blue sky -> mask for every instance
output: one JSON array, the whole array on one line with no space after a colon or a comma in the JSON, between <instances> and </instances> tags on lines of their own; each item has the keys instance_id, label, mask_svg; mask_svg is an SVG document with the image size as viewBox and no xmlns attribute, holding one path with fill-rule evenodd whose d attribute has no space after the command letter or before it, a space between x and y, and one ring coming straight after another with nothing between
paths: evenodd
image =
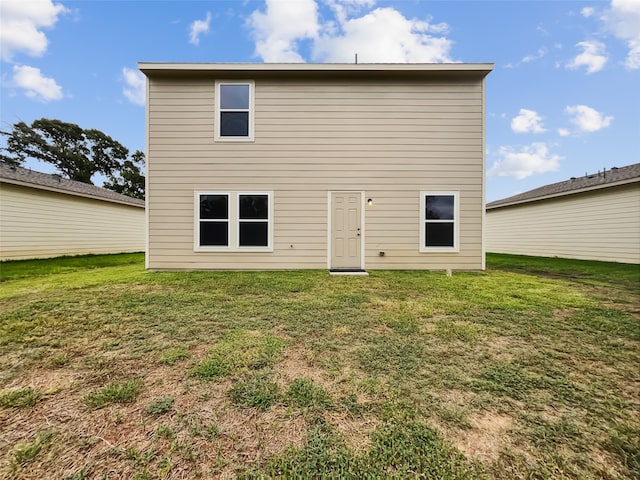
<instances>
[{"instance_id":1,"label":"blue sky","mask_svg":"<svg viewBox=\"0 0 640 480\"><path fill-rule=\"evenodd\" d=\"M352 62L356 52L360 62L493 62L496 68L487 78L487 201L495 200L550 183L640 161L640 0L586 1L502 1L342 0L58 1L1 0L0 7L1 88L0 113L3 131L20 120L29 123L43 116L102 130L132 150L145 148L144 81L136 66L139 61L213 62ZM44 163L29 162L31 169L50 171Z\"/></svg>"}]
</instances>

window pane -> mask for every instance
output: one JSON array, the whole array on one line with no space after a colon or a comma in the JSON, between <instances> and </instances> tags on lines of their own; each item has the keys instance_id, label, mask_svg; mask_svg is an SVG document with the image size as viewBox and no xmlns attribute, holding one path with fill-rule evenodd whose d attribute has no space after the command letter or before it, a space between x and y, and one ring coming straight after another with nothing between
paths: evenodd
<instances>
[{"instance_id":1,"label":"window pane","mask_svg":"<svg viewBox=\"0 0 640 480\"><path fill-rule=\"evenodd\" d=\"M249 112L220 112L220 136L228 136L245 137L249 136Z\"/></svg>"},{"instance_id":2,"label":"window pane","mask_svg":"<svg viewBox=\"0 0 640 480\"><path fill-rule=\"evenodd\" d=\"M240 222L239 227L239 245L243 247L251 246L268 247L268 222Z\"/></svg>"},{"instance_id":3,"label":"window pane","mask_svg":"<svg viewBox=\"0 0 640 480\"><path fill-rule=\"evenodd\" d=\"M454 195L426 195L426 219L453 220L454 218Z\"/></svg>"},{"instance_id":4,"label":"window pane","mask_svg":"<svg viewBox=\"0 0 640 480\"><path fill-rule=\"evenodd\" d=\"M425 247L454 247L454 224L449 222L441 223L436 223L426 222L425 227Z\"/></svg>"},{"instance_id":5,"label":"window pane","mask_svg":"<svg viewBox=\"0 0 640 480\"><path fill-rule=\"evenodd\" d=\"M200 222L200 246L228 246L228 222Z\"/></svg>"},{"instance_id":6,"label":"window pane","mask_svg":"<svg viewBox=\"0 0 640 480\"><path fill-rule=\"evenodd\" d=\"M200 195L200 219L228 219L228 195Z\"/></svg>"},{"instance_id":7,"label":"window pane","mask_svg":"<svg viewBox=\"0 0 640 480\"><path fill-rule=\"evenodd\" d=\"M222 84L220 87L220 109L249 109L249 102L250 86L247 84Z\"/></svg>"},{"instance_id":8,"label":"window pane","mask_svg":"<svg viewBox=\"0 0 640 480\"><path fill-rule=\"evenodd\" d=\"M268 219L268 195L239 195L239 219Z\"/></svg>"}]
</instances>

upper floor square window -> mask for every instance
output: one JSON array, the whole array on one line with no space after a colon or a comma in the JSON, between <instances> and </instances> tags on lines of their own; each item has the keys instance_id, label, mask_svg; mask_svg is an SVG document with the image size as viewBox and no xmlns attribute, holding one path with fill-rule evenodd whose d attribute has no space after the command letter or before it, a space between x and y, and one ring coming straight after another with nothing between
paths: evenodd
<instances>
[{"instance_id":1,"label":"upper floor square window","mask_svg":"<svg viewBox=\"0 0 640 480\"><path fill-rule=\"evenodd\" d=\"M253 92L254 86L253 82L216 82L216 140L221 141L253 141Z\"/></svg>"}]
</instances>

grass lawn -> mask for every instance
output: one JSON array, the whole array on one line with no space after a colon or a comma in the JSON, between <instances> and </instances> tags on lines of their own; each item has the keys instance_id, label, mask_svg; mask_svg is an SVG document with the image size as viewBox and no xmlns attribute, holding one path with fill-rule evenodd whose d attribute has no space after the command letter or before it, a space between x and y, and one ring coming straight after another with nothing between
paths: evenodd
<instances>
[{"instance_id":1,"label":"grass lawn","mask_svg":"<svg viewBox=\"0 0 640 480\"><path fill-rule=\"evenodd\" d=\"M114 479L257 478L614 479L640 478L640 277L638 266L489 254L487 272L466 273L374 271L368 277L330 276L324 271L282 272L145 272L141 254L2 263L0 290L0 478Z\"/></svg>"}]
</instances>

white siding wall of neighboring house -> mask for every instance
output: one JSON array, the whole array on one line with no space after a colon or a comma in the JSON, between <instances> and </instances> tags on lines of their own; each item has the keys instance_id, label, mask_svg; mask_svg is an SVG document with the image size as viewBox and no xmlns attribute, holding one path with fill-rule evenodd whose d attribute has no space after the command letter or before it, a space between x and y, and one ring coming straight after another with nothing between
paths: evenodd
<instances>
[{"instance_id":1,"label":"white siding wall of neighboring house","mask_svg":"<svg viewBox=\"0 0 640 480\"><path fill-rule=\"evenodd\" d=\"M328 191L361 191L374 205L364 205L365 267L369 269L482 269L483 163L483 80L394 81L273 81L261 79L255 80L255 142L214 142L215 102L215 79L182 79L150 79L149 87L148 139L149 268L155 269L286 269L327 267ZM273 191L274 213L274 250L269 253L224 253L194 252L194 191ZM420 253L420 191L459 191L460 207L460 248L458 253Z\"/></svg>"},{"instance_id":2,"label":"white siding wall of neighboring house","mask_svg":"<svg viewBox=\"0 0 640 480\"><path fill-rule=\"evenodd\" d=\"M631 263L640 263L640 183L612 187L545 200L500 208L489 209L486 216L487 252L582 259Z\"/></svg>"},{"instance_id":3,"label":"white siding wall of neighboring house","mask_svg":"<svg viewBox=\"0 0 640 480\"><path fill-rule=\"evenodd\" d=\"M115 203L10 184L3 183L0 187L0 259L5 260L53 257L57 256L96 253L140 252L144 250L145 242L145 217L144 208Z\"/></svg>"}]
</instances>

